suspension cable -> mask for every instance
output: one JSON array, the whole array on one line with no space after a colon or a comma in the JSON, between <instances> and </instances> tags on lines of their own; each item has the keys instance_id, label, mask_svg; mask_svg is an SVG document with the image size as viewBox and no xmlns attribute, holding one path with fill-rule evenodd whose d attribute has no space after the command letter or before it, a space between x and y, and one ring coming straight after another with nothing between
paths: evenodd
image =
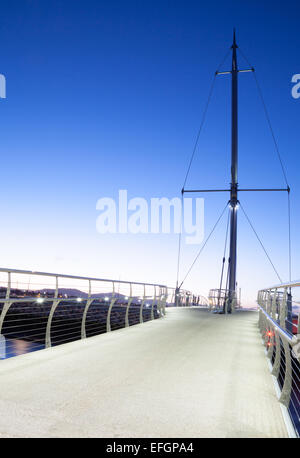
<instances>
[{"instance_id":1,"label":"suspension cable","mask_svg":"<svg viewBox=\"0 0 300 458\"><path fill-rule=\"evenodd\" d=\"M185 177L182 189L184 189L191 167L195 154L198 144L200 136L206 117L208 109L211 99L214 87L217 74L217 73L227 58L231 49L230 47L224 58L218 67L218 68L214 75L210 88L208 97L202 117L202 119L198 131L192 153L189 163L187 171Z\"/></svg>"},{"instance_id":2,"label":"suspension cable","mask_svg":"<svg viewBox=\"0 0 300 458\"><path fill-rule=\"evenodd\" d=\"M226 60L231 50L231 46L227 51L223 59L219 65L212 81L208 97L202 117L202 119L199 127L194 146L185 177L182 188L182 192L187 181L191 167L195 154L206 117L208 109L211 99L214 87L217 74L220 69ZM180 260L181 250L182 228L182 218L181 223L180 231L178 239L178 249L177 266L177 270L176 287L178 287L179 278ZM183 191L181 194L181 204L183 204ZM183 208L183 205L180 206ZM183 281L181 284L182 285Z\"/></svg>"},{"instance_id":3,"label":"suspension cable","mask_svg":"<svg viewBox=\"0 0 300 458\"><path fill-rule=\"evenodd\" d=\"M292 274L292 262L291 239L291 220L290 197L290 187L288 183L287 175L279 149L279 148L268 112L261 88L256 75L255 71L253 71L253 75L256 83L257 88L263 107L273 140L277 154L281 167L282 173L287 187L288 193L288 242L289 264L289 279L291 282ZM241 50L242 49L238 48L240 53L250 67L254 70L246 56Z\"/></svg>"},{"instance_id":4,"label":"suspension cable","mask_svg":"<svg viewBox=\"0 0 300 458\"><path fill-rule=\"evenodd\" d=\"M256 75L255 71L253 71L253 75L256 83L257 88L263 107L265 114L270 130L273 140L278 157L281 167L285 182L287 186L288 189L289 187L286 171L282 160L278 145L272 125L271 121L266 105L261 88ZM241 50L242 49L238 48L242 56L250 67L254 70L254 69L245 55Z\"/></svg>"},{"instance_id":5,"label":"suspension cable","mask_svg":"<svg viewBox=\"0 0 300 458\"><path fill-rule=\"evenodd\" d=\"M217 226L222 217L223 216L228 205L227 203L221 214L217 220L211 231L205 241L195 258L192 264L184 278L181 283L179 287L180 289L185 281L196 262L203 250L207 243Z\"/></svg>"},{"instance_id":6,"label":"suspension cable","mask_svg":"<svg viewBox=\"0 0 300 458\"><path fill-rule=\"evenodd\" d=\"M269 261L273 268L273 269L277 276L281 284L282 282L282 280L272 261L263 244L250 220L243 207L240 202L240 206L247 220L255 235L261 246Z\"/></svg>"}]
</instances>

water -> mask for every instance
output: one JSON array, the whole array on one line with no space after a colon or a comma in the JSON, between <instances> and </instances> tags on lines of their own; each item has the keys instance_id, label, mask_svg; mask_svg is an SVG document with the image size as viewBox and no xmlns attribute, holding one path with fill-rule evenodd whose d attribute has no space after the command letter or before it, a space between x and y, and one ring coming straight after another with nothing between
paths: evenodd
<instances>
[{"instance_id":1,"label":"water","mask_svg":"<svg viewBox=\"0 0 300 458\"><path fill-rule=\"evenodd\" d=\"M0 344L0 360L7 359L12 357L21 355L27 353L40 350L45 348L45 345L36 342L21 340L23 339L5 339L1 335Z\"/></svg>"}]
</instances>

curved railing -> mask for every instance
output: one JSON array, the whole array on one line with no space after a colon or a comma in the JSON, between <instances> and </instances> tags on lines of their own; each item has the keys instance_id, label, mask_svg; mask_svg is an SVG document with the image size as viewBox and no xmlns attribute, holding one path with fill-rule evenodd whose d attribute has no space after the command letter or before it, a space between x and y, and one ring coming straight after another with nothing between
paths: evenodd
<instances>
[{"instance_id":1,"label":"curved railing","mask_svg":"<svg viewBox=\"0 0 300 458\"><path fill-rule=\"evenodd\" d=\"M215 312L223 311L224 310L226 314L227 312L229 300L229 290L227 289L211 289L209 292L208 300L209 306L209 310ZM231 307L231 311L233 312L240 307L240 304L237 298L236 292L234 292L233 297L233 299Z\"/></svg>"},{"instance_id":2,"label":"curved railing","mask_svg":"<svg viewBox=\"0 0 300 458\"><path fill-rule=\"evenodd\" d=\"M273 375L278 396L280 402L288 414L297 436L300 434L300 322L299 317L300 303L298 300L300 281L285 283L277 285L258 291L259 319L259 327L270 363L271 374Z\"/></svg>"},{"instance_id":3,"label":"curved railing","mask_svg":"<svg viewBox=\"0 0 300 458\"><path fill-rule=\"evenodd\" d=\"M175 288L169 287L168 290L168 295L167 306L187 307L192 306L201 306L207 308L209 307L209 303L207 298L202 295L195 295L191 292L186 290L179 290Z\"/></svg>"},{"instance_id":4,"label":"curved railing","mask_svg":"<svg viewBox=\"0 0 300 458\"><path fill-rule=\"evenodd\" d=\"M85 338L163 317L166 312L166 306L174 304L175 288L169 288L165 285L86 277L11 269L0 268L0 358L10 357L16 354L27 352L22 350L22 346L29 347L29 351L45 348ZM181 290L181 306L199 305L199 296L193 296L190 292Z\"/></svg>"}]
</instances>

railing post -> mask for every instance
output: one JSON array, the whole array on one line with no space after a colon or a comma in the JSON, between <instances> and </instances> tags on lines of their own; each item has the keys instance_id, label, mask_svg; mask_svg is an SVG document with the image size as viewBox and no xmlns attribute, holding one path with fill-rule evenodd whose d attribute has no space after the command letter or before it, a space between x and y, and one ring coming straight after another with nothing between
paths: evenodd
<instances>
[{"instance_id":1,"label":"railing post","mask_svg":"<svg viewBox=\"0 0 300 458\"><path fill-rule=\"evenodd\" d=\"M61 301L61 299L57 299L58 297L58 276L56 276L56 286L54 298L50 311L47 323L45 341L45 347L47 348L51 347L51 326L54 313L57 307Z\"/></svg>"},{"instance_id":2,"label":"railing post","mask_svg":"<svg viewBox=\"0 0 300 458\"><path fill-rule=\"evenodd\" d=\"M91 280L88 280L89 284L89 289L88 296L84 310L82 318L81 335L81 339L85 339L86 337L86 319L88 310L90 306L94 300L95 299L91 298Z\"/></svg>"},{"instance_id":3,"label":"railing post","mask_svg":"<svg viewBox=\"0 0 300 458\"><path fill-rule=\"evenodd\" d=\"M234 295L231 307L231 313L233 314L235 312L237 301L237 297L235 292L235 295Z\"/></svg>"},{"instance_id":4,"label":"railing post","mask_svg":"<svg viewBox=\"0 0 300 458\"><path fill-rule=\"evenodd\" d=\"M156 301L156 287L154 284L154 294L152 302L151 311L151 320L154 320L154 305Z\"/></svg>"},{"instance_id":5,"label":"railing post","mask_svg":"<svg viewBox=\"0 0 300 458\"><path fill-rule=\"evenodd\" d=\"M271 296L270 291L269 289L266 293L266 311L271 317Z\"/></svg>"},{"instance_id":6,"label":"railing post","mask_svg":"<svg viewBox=\"0 0 300 458\"><path fill-rule=\"evenodd\" d=\"M291 360L290 347L288 341L284 340L283 343L285 355L285 374L284 383L279 400L279 401L287 407L288 407L290 400L291 391L292 385L292 369Z\"/></svg>"},{"instance_id":7,"label":"railing post","mask_svg":"<svg viewBox=\"0 0 300 458\"><path fill-rule=\"evenodd\" d=\"M175 294L175 290L173 290L171 300L171 305L172 303L174 307L175 306L176 300Z\"/></svg>"},{"instance_id":8,"label":"railing post","mask_svg":"<svg viewBox=\"0 0 300 458\"><path fill-rule=\"evenodd\" d=\"M277 288L275 288L274 293L272 299L271 298L271 292L269 292L269 300L271 300L271 317L275 320L277 319L276 314L277 310L276 309L276 304L277 292Z\"/></svg>"},{"instance_id":9,"label":"railing post","mask_svg":"<svg viewBox=\"0 0 300 458\"><path fill-rule=\"evenodd\" d=\"M298 316L297 331L298 336L300 333L300 314L299 312Z\"/></svg>"},{"instance_id":10,"label":"railing post","mask_svg":"<svg viewBox=\"0 0 300 458\"><path fill-rule=\"evenodd\" d=\"M8 272L8 279L5 302L4 302L0 317L0 336L2 332L2 328L5 317L9 309L13 302L14 301L8 300L10 299L11 283L11 272Z\"/></svg>"},{"instance_id":11,"label":"railing post","mask_svg":"<svg viewBox=\"0 0 300 458\"><path fill-rule=\"evenodd\" d=\"M273 354L275 341L275 333L273 327L270 325L268 328L269 333L270 331L269 341L269 345L267 353L267 357L270 359L271 359Z\"/></svg>"},{"instance_id":12,"label":"railing post","mask_svg":"<svg viewBox=\"0 0 300 458\"><path fill-rule=\"evenodd\" d=\"M9 299L10 298L11 284L11 272L8 272L8 280L6 294L6 299Z\"/></svg>"},{"instance_id":13,"label":"railing post","mask_svg":"<svg viewBox=\"0 0 300 458\"><path fill-rule=\"evenodd\" d=\"M228 296L225 300L225 314L229 313L228 312L228 306L229 298Z\"/></svg>"},{"instance_id":14,"label":"railing post","mask_svg":"<svg viewBox=\"0 0 300 458\"><path fill-rule=\"evenodd\" d=\"M162 295L162 289L163 288L159 287L159 295L157 301L157 309L159 313L161 319L162 313L162 309L161 305L163 293Z\"/></svg>"},{"instance_id":15,"label":"railing post","mask_svg":"<svg viewBox=\"0 0 300 458\"><path fill-rule=\"evenodd\" d=\"M267 291L264 291L263 300L263 308L266 312L267 308Z\"/></svg>"},{"instance_id":16,"label":"railing post","mask_svg":"<svg viewBox=\"0 0 300 458\"><path fill-rule=\"evenodd\" d=\"M107 319L106 328L107 332L110 332L111 330L111 324L110 320L111 312L113 306L116 301L115 294L115 285L113 281L113 293L111 299L111 300L107 314Z\"/></svg>"},{"instance_id":17,"label":"railing post","mask_svg":"<svg viewBox=\"0 0 300 458\"><path fill-rule=\"evenodd\" d=\"M130 282L130 292L129 297L127 301L127 303L125 315L125 327L129 327L129 310L131 303L133 299L132 294L132 285Z\"/></svg>"},{"instance_id":18,"label":"railing post","mask_svg":"<svg viewBox=\"0 0 300 458\"><path fill-rule=\"evenodd\" d=\"M144 286L143 298L141 302L140 311L140 324L143 323L143 306L146 298L145 283Z\"/></svg>"},{"instance_id":19,"label":"railing post","mask_svg":"<svg viewBox=\"0 0 300 458\"><path fill-rule=\"evenodd\" d=\"M126 309L125 318L125 327L129 327L129 310L131 303L133 299L131 296L128 300Z\"/></svg>"},{"instance_id":20,"label":"railing post","mask_svg":"<svg viewBox=\"0 0 300 458\"><path fill-rule=\"evenodd\" d=\"M163 302L162 303L164 317L166 314L166 303L168 296L168 291L167 286L165 289L165 293Z\"/></svg>"},{"instance_id":21,"label":"railing post","mask_svg":"<svg viewBox=\"0 0 300 458\"><path fill-rule=\"evenodd\" d=\"M280 310L280 326L284 329L286 329L287 308L287 287L285 287L284 290L281 307Z\"/></svg>"},{"instance_id":22,"label":"railing post","mask_svg":"<svg viewBox=\"0 0 300 458\"><path fill-rule=\"evenodd\" d=\"M278 332L275 328L274 330L275 336L275 343L276 347L275 352L276 350L273 366L271 373L273 375L277 378L278 378L280 369L281 348L280 343L280 337Z\"/></svg>"},{"instance_id":23,"label":"railing post","mask_svg":"<svg viewBox=\"0 0 300 458\"><path fill-rule=\"evenodd\" d=\"M289 331L292 335L293 331L293 322L292 303L292 299L291 288L289 292L287 292L287 313L286 325L287 331Z\"/></svg>"}]
</instances>

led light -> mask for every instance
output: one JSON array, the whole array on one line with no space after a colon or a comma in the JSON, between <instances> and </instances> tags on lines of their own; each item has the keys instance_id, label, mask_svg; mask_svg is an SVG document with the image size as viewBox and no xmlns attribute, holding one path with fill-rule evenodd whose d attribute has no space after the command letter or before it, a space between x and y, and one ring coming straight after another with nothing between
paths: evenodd
<instances>
[{"instance_id":1,"label":"led light","mask_svg":"<svg viewBox=\"0 0 300 458\"><path fill-rule=\"evenodd\" d=\"M81 302L82 300L82 298L78 297L77 300L77 302Z\"/></svg>"},{"instance_id":2,"label":"led light","mask_svg":"<svg viewBox=\"0 0 300 458\"><path fill-rule=\"evenodd\" d=\"M109 301L109 297L105 297L105 301Z\"/></svg>"},{"instance_id":3,"label":"led light","mask_svg":"<svg viewBox=\"0 0 300 458\"><path fill-rule=\"evenodd\" d=\"M44 299L42 298L37 298L37 303L43 303L44 301Z\"/></svg>"}]
</instances>

